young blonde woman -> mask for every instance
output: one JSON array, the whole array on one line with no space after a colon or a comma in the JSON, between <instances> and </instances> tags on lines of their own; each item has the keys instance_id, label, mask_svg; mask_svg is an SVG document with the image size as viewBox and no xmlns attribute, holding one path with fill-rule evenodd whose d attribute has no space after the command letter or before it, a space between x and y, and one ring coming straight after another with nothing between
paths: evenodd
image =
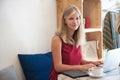
<instances>
[{"instance_id":1,"label":"young blonde woman","mask_svg":"<svg viewBox=\"0 0 120 80\"><path fill-rule=\"evenodd\" d=\"M53 64L51 69L50 76L49 80L57 80L58 74L61 72L72 70L80 70L85 71L92 67L96 67L95 66L100 64L103 62L99 61L87 61L82 58L81 47L79 44L79 42L81 39L81 33L82 35L81 30L82 26L81 25L82 19L81 21L82 17L81 14L79 10L76 6L72 5L69 5L64 11L62 17L61 26L59 26L59 27L54 37L53 36L51 47L53 60Z\"/></svg>"}]
</instances>

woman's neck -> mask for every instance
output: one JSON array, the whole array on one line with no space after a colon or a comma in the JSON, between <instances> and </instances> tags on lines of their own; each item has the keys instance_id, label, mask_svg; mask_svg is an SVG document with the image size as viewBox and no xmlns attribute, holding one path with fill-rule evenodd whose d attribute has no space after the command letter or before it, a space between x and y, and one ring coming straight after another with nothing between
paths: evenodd
<instances>
[{"instance_id":1,"label":"woman's neck","mask_svg":"<svg viewBox=\"0 0 120 80\"><path fill-rule=\"evenodd\" d=\"M73 39L74 31L70 31L69 29L68 34L68 35L72 37Z\"/></svg>"}]
</instances>

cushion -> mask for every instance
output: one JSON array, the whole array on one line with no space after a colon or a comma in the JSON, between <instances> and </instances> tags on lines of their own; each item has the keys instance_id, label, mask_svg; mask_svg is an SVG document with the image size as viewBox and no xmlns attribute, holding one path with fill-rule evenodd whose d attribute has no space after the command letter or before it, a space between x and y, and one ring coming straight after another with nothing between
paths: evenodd
<instances>
[{"instance_id":1,"label":"cushion","mask_svg":"<svg viewBox=\"0 0 120 80\"><path fill-rule=\"evenodd\" d=\"M13 65L11 65L7 67L0 71L0 80L18 80L18 78L15 70Z\"/></svg>"},{"instance_id":2,"label":"cushion","mask_svg":"<svg viewBox=\"0 0 120 80\"><path fill-rule=\"evenodd\" d=\"M24 73L26 78L26 80L48 80L49 79L50 71L52 63L52 57L51 52L47 52L47 53L32 54L18 54L19 59Z\"/></svg>"}]
</instances>

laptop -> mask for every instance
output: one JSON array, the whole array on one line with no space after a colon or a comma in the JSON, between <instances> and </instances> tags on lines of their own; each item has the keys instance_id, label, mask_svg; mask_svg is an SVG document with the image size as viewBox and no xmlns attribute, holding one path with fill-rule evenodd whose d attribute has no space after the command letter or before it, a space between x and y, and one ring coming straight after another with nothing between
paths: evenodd
<instances>
[{"instance_id":1,"label":"laptop","mask_svg":"<svg viewBox=\"0 0 120 80\"><path fill-rule=\"evenodd\" d=\"M103 71L104 75L102 76L108 76L113 75L120 74L119 70L117 69L119 69L120 59L120 48L116 48L118 49L109 50L105 58L104 63L103 65L99 65L103 67ZM72 78L76 78L81 77L89 76L88 73L89 72L81 71L66 71L61 73Z\"/></svg>"},{"instance_id":2,"label":"laptop","mask_svg":"<svg viewBox=\"0 0 120 80\"><path fill-rule=\"evenodd\" d=\"M119 68L120 60L120 48L116 48L116 49L109 50L105 58L103 66L103 71L104 73L109 72L111 71Z\"/></svg>"}]
</instances>

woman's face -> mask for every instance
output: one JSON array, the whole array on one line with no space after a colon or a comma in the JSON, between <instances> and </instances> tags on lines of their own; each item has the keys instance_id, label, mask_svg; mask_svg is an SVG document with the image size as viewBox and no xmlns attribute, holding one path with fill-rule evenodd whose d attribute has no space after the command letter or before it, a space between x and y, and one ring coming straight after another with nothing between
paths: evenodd
<instances>
[{"instance_id":1,"label":"woman's face","mask_svg":"<svg viewBox=\"0 0 120 80\"><path fill-rule=\"evenodd\" d=\"M75 13L70 16L69 16L65 18L65 22L68 28L68 29L73 31L77 30L80 25L81 21L80 22L80 17L78 16L80 16L76 11Z\"/></svg>"}]
</instances>

